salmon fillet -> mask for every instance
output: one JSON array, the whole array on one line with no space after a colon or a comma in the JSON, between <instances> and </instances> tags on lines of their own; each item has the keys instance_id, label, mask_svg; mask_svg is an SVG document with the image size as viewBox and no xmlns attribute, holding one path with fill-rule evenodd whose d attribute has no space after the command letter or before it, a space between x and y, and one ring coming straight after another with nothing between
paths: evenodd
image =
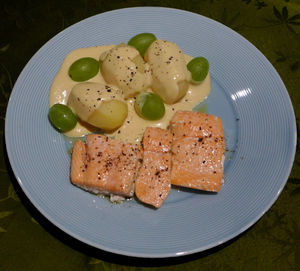
<instances>
[{"instance_id":1,"label":"salmon fillet","mask_svg":"<svg viewBox=\"0 0 300 271\"><path fill-rule=\"evenodd\" d=\"M180 111L175 113L170 123L170 129L173 137L172 144L172 160L171 183L175 185L187 187L201 190L218 192L220 189L222 184L224 167L223 165L224 159L225 143L221 118L215 116L198 112L184 111Z\"/></svg>"},{"instance_id":2,"label":"salmon fillet","mask_svg":"<svg viewBox=\"0 0 300 271\"><path fill-rule=\"evenodd\" d=\"M134 144L124 143L98 134L86 135L86 143L80 140L77 140L74 145L72 153L71 170L71 182L75 185L94 193L99 193L119 195L125 197L132 197L134 193L134 184L136 176L142 161L142 150L140 146Z\"/></svg>"},{"instance_id":3,"label":"salmon fillet","mask_svg":"<svg viewBox=\"0 0 300 271\"><path fill-rule=\"evenodd\" d=\"M171 165L171 145L172 137L169 131L159 128L148 127L145 131L143 139L144 152L143 155L143 162L137 177L135 188L135 194L139 200L154 207L159 208L167 197L169 193L171 185L170 175Z\"/></svg>"}]
</instances>

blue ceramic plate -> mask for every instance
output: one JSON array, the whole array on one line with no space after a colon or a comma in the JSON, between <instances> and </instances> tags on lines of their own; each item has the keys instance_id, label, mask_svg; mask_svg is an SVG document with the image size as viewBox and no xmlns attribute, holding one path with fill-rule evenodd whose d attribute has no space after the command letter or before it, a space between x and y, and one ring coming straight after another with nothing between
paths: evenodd
<instances>
[{"instance_id":1,"label":"blue ceramic plate","mask_svg":"<svg viewBox=\"0 0 300 271\"><path fill-rule=\"evenodd\" d=\"M10 98L6 118L5 134L8 155L17 180L27 196L43 215L54 224L70 235L94 247L120 254L141 257L168 257L184 255L205 250L221 244L243 232L257 221L272 205L284 187L293 163L296 141L296 129L294 112L286 88L274 68L268 61L252 44L235 32L220 23L196 14L176 9L149 7L140 7L112 11L97 15L82 21L64 30L48 42L36 53L23 70L16 83ZM209 60L212 79L212 92L206 102L207 112L220 116L223 120L227 144L225 171L225 182L219 194L214 194L172 189L170 196L159 210L148 208L134 200L118 205L111 204L108 200L83 191L70 184L69 177L70 159L64 137L53 129L47 118L49 89L54 78L65 56L73 49L91 46L127 42L132 36L144 32L150 32L161 38L177 43L185 53L195 56L204 56Z\"/></svg>"}]
</instances>

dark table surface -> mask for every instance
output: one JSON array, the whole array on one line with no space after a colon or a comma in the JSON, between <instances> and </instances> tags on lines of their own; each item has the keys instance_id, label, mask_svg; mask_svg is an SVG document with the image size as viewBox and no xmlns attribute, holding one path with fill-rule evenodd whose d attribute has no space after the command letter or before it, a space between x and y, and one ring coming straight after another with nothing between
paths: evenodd
<instances>
[{"instance_id":1,"label":"dark table surface","mask_svg":"<svg viewBox=\"0 0 300 271\"><path fill-rule=\"evenodd\" d=\"M276 69L284 82L291 98L294 107L297 123L300 116L300 0L276 0L272 1L246 0L180 0L148 1L128 0L106 1L98 0L64 1L12 0L10 1L1 1L0 8L0 128L1 147L0 168L0 270L135 270L300 270L300 200L300 157L298 147L292 171L286 185L278 199L268 212L251 228L239 236L223 245L207 251L179 258L159 259L139 259L116 255L94 249L77 241L65 234L50 223L38 212L22 192L10 167L5 146L4 129L6 106L15 81L26 64L39 48L60 31L77 22L90 16L114 9L137 6L161 6L177 8L194 12L209 17L226 25L239 33L256 46L268 59Z\"/></svg>"}]
</instances>

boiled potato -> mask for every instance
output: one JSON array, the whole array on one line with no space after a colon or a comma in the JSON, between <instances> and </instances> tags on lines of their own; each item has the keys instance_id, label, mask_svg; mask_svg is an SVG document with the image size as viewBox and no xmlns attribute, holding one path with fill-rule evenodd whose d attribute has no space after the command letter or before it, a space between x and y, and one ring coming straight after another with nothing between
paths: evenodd
<instances>
[{"instance_id":1,"label":"boiled potato","mask_svg":"<svg viewBox=\"0 0 300 271\"><path fill-rule=\"evenodd\" d=\"M127 103L124 102L119 100L111 100L109 101L103 101L99 107L91 114L87 121L89 123L104 130L113 130L121 126L125 120L128 114L128 110Z\"/></svg>"},{"instance_id":2,"label":"boiled potato","mask_svg":"<svg viewBox=\"0 0 300 271\"><path fill-rule=\"evenodd\" d=\"M73 87L68 99L68 105L71 109L79 118L81 120L94 126L104 130L112 130L122 125L128 113L127 104L124 100L122 95L122 91L119 89L110 85L99 83L86 82L88 83L79 83Z\"/></svg>"},{"instance_id":3,"label":"boiled potato","mask_svg":"<svg viewBox=\"0 0 300 271\"><path fill-rule=\"evenodd\" d=\"M132 97L141 92L146 90L151 84L151 80L152 80L149 66L143 59L138 51L134 47L123 44L121 44L103 53L100 57L100 69L105 81L118 87L123 90L125 99Z\"/></svg>"},{"instance_id":4,"label":"boiled potato","mask_svg":"<svg viewBox=\"0 0 300 271\"><path fill-rule=\"evenodd\" d=\"M185 60L184 55L179 47L175 43L167 41L161 40L156 40L150 45L145 54L145 60L150 64L150 68L153 74L152 87L153 91L162 98L165 103L172 104L176 102L182 98L187 92L189 86L190 74L187 69Z\"/></svg>"},{"instance_id":5,"label":"boiled potato","mask_svg":"<svg viewBox=\"0 0 300 271\"><path fill-rule=\"evenodd\" d=\"M139 55L136 55L132 60L132 62L136 65L137 69L137 71L141 73L142 74L146 73L145 72L145 62L143 58Z\"/></svg>"}]
</instances>

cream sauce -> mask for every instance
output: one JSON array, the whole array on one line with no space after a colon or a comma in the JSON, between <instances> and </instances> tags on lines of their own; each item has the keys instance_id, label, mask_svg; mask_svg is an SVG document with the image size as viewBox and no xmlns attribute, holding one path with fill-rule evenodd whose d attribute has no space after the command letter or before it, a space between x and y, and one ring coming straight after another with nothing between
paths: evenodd
<instances>
[{"instance_id":1,"label":"cream sauce","mask_svg":"<svg viewBox=\"0 0 300 271\"><path fill-rule=\"evenodd\" d=\"M197 85L190 84L186 95L181 100L176 103L171 105L165 104L166 112L162 119L157 121L148 121L143 119L136 114L134 107L134 98L127 99L128 107L128 115L123 125L117 130L107 136L113 136L117 139L127 141L127 142L138 143L141 141L145 129L150 126L155 127L167 128L170 120L175 112L179 110L191 110L202 101L206 99L210 92L210 77L209 73L205 80L201 84ZM74 61L83 57L92 57L98 60L102 53L114 47L116 45L108 45L106 46L99 46L77 49L69 53L64 60L59 71L54 79L50 90L49 103L50 107L56 103L67 104L69 95L73 87L78 84L69 77L68 72L69 68ZM81 121L78 122L75 128L65 134L66 136L73 137L78 137L83 136L89 133L94 132L99 129ZM86 82L106 83L100 72L97 75ZM187 63L193 58L190 56L184 55L186 63Z\"/></svg>"}]
</instances>

